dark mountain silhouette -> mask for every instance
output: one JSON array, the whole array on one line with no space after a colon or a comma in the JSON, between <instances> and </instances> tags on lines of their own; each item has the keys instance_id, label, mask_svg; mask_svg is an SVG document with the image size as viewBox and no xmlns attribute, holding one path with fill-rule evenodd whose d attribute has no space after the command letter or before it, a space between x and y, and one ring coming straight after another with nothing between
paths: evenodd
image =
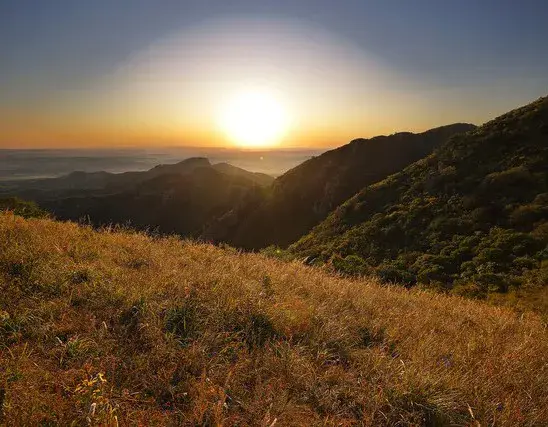
<instances>
[{"instance_id":1,"label":"dark mountain silhouette","mask_svg":"<svg viewBox=\"0 0 548 427\"><path fill-rule=\"evenodd\" d=\"M228 163L223 162L215 164L212 167L216 170L227 175L245 178L255 183L265 187L271 185L275 179L269 175L263 173L251 172L241 168L236 167Z\"/></svg>"},{"instance_id":2,"label":"dark mountain silhouette","mask_svg":"<svg viewBox=\"0 0 548 427\"><path fill-rule=\"evenodd\" d=\"M75 172L59 178L12 182L4 185L3 193L17 196L34 201L60 219L77 220L84 218L95 225L116 224L127 224L140 229L154 229L164 233L175 233L185 236L198 236L213 219L244 203L264 186L270 185L274 178L261 173L255 173L224 163L212 165L207 158L190 158L175 164L157 166L145 172L129 172L117 174L102 172L91 173Z\"/></svg>"},{"instance_id":3,"label":"dark mountain silhouette","mask_svg":"<svg viewBox=\"0 0 548 427\"><path fill-rule=\"evenodd\" d=\"M75 196L83 191L90 191L108 194L114 191L126 190L140 183L162 175L172 174L183 175L191 173L197 168L213 168L225 174L242 177L262 186L270 185L275 179L266 174L250 172L240 168L224 163L212 165L207 158L188 158L175 164L158 165L151 169L143 172L135 171L121 173L97 172L88 172L76 171L64 176L56 178L11 181L3 182L0 188L0 193L18 194L32 198L56 198L61 195L65 196L72 191Z\"/></svg>"},{"instance_id":4,"label":"dark mountain silhouette","mask_svg":"<svg viewBox=\"0 0 548 427\"><path fill-rule=\"evenodd\" d=\"M508 113L471 132L455 136L429 156L381 182L364 189L337 209L310 233L290 248L295 254L316 257L331 264L340 271L355 274L375 273L385 279L413 284L418 282L432 287L446 289L454 287L456 291L466 294L484 295L491 291L504 291L521 285L532 286L548 283L548 98L543 98L531 104Z\"/></svg>"},{"instance_id":5,"label":"dark mountain silhouette","mask_svg":"<svg viewBox=\"0 0 548 427\"><path fill-rule=\"evenodd\" d=\"M236 168L221 167L226 173L220 172L205 159L198 161L192 159L181 163L175 168L156 168L146 173L150 178L145 180L137 179L135 184L129 187L125 184L122 190L109 194L89 194L83 197L60 197L43 199L40 204L58 218L76 220L85 218L95 225L118 224L130 224L133 228L158 230L163 233L175 233L185 236L198 236L210 221L242 202L255 191L259 191L260 186L256 181L263 182L267 180L262 176L253 181L247 176L255 177L252 173ZM192 165L191 170L183 168L184 162Z\"/></svg>"},{"instance_id":6,"label":"dark mountain silhouette","mask_svg":"<svg viewBox=\"0 0 548 427\"><path fill-rule=\"evenodd\" d=\"M366 186L383 179L419 159L431 153L433 149L455 134L472 130L476 126L468 124L453 124L418 134L403 132L388 136L381 136L370 139L357 139L348 144L309 160L289 171L275 180L271 187L262 193L258 192L244 205L227 213L212 224L204 234L204 238L216 241L224 241L236 246L251 249L257 249L272 245L287 246L305 234L328 215L332 210Z\"/></svg>"}]
</instances>

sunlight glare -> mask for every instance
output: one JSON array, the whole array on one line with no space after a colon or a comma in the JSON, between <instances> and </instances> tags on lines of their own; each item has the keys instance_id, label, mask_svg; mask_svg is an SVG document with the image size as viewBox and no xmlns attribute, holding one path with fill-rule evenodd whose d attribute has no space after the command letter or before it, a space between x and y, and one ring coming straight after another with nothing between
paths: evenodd
<instances>
[{"instance_id":1,"label":"sunlight glare","mask_svg":"<svg viewBox=\"0 0 548 427\"><path fill-rule=\"evenodd\" d=\"M232 97L221 107L218 121L221 129L229 139L239 146L247 148L268 147L279 144L288 128L288 116L286 108L274 94L266 90L253 89L241 92Z\"/></svg>"}]
</instances>

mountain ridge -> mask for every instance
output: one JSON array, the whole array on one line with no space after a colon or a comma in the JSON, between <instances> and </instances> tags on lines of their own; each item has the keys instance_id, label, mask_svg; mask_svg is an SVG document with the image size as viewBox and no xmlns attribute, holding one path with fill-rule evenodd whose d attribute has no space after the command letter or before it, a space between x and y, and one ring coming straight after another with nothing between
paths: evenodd
<instances>
[{"instance_id":1,"label":"mountain ridge","mask_svg":"<svg viewBox=\"0 0 548 427\"><path fill-rule=\"evenodd\" d=\"M327 216L329 212L367 185L380 180L430 153L434 147L455 134L475 129L475 125L458 123L432 129L418 134L402 132L387 136L380 136L368 139L355 139L349 143L308 160L275 179L270 189L251 199L249 204L227 213L204 232L204 237L209 240L226 242L233 245L247 249L258 249L271 245L286 246L294 242Z\"/></svg>"},{"instance_id":2,"label":"mountain ridge","mask_svg":"<svg viewBox=\"0 0 548 427\"><path fill-rule=\"evenodd\" d=\"M472 295L484 295L491 290L505 292L510 288L541 283L547 279L548 237L545 228L548 221L548 98L541 98L531 104L514 110L488 122L474 131L453 137L430 155L382 181L364 189L338 208L323 222L293 245L289 250L302 256L318 257L341 271L353 274L378 274L385 279L413 284L418 282L443 289L452 288L455 282L458 291Z\"/></svg>"}]
</instances>

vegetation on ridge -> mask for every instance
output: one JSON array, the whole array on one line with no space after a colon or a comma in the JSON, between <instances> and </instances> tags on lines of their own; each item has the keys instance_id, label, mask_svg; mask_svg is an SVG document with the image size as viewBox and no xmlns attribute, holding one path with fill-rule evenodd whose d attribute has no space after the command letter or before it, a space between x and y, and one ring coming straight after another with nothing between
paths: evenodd
<instances>
[{"instance_id":1,"label":"vegetation on ridge","mask_svg":"<svg viewBox=\"0 0 548 427\"><path fill-rule=\"evenodd\" d=\"M546 327L533 315L518 316L511 311L460 298L382 286L368 279L350 280L327 275L320 269L172 238L157 239L123 230L97 232L88 227L42 219L27 220L9 213L0 215L0 420L11 425L130 425L355 425L482 425L527 426L548 424L548 343Z\"/></svg>"},{"instance_id":2,"label":"vegetation on ridge","mask_svg":"<svg viewBox=\"0 0 548 427\"><path fill-rule=\"evenodd\" d=\"M334 211L329 218L291 247L293 254L315 257L348 274L375 274L387 281L394 281L411 285L418 283L440 290L450 289L468 296L485 296L491 292L504 292L521 287L540 288L548 283L548 99L543 98L531 104L508 113L471 132L455 136L431 155L381 182L366 188Z\"/></svg>"},{"instance_id":3,"label":"vegetation on ridge","mask_svg":"<svg viewBox=\"0 0 548 427\"><path fill-rule=\"evenodd\" d=\"M0 212L9 211L17 215L21 216L25 218L44 218L50 216L47 212L39 208L37 204L31 201L27 201L16 197L0 197Z\"/></svg>"}]
</instances>

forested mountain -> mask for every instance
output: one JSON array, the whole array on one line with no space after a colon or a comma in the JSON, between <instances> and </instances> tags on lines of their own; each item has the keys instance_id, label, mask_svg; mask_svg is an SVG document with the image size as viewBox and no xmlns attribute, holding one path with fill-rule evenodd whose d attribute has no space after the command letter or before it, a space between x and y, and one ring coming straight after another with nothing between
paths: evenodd
<instances>
[{"instance_id":1,"label":"forested mountain","mask_svg":"<svg viewBox=\"0 0 548 427\"><path fill-rule=\"evenodd\" d=\"M339 148L329 151L298 166L276 179L268 190L256 195L246 204L229 212L217 221L205 232L204 237L216 241L224 241L236 246L251 249L258 249L272 244L286 246L292 243L305 234L314 226L327 217L332 210L366 186L381 180L419 159L431 153L433 149L455 134L472 130L475 126L468 124L453 124L417 134L405 132L368 139L357 139Z\"/></svg>"},{"instance_id":2,"label":"forested mountain","mask_svg":"<svg viewBox=\"0 0 548 427\"><path fill-rule=\"evenodd\" d=\"M454 288L461 293L479 295L523 285L531 286L548 284L548 98L541 98L536 102L508 113L471 132L455 136L429 156L380 182L364 189L337 209L310 233L291 247L293 253L304 256L308 255L332 264L337 270L353 274L374 273L385 279L412 284L419 283L438 288Z\"/></svg>"}]
</instances>

